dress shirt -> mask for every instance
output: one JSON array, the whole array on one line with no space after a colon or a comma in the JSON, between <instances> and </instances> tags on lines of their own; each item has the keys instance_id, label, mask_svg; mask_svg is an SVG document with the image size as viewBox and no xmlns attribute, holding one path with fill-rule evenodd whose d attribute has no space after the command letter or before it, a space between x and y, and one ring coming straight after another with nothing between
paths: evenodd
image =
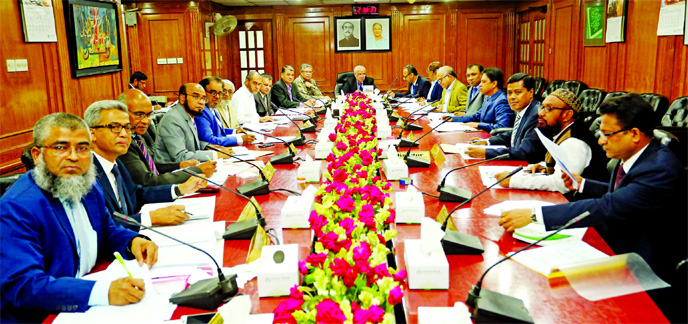
<instances>
[{"instance_id":1,"label":"dress shirt","mask_svg":"<svg viewBox=\"0 0 688 324\"><path fill-rule=\"evenodd\" d=\"M63 207L73 231L76 245L76 249L79 257L79 266L76 274L76 278L80 278L89 273L96 263L98 252L98 245L97 234L91 225L87 212L81 201L75 203L61 198L59 200ZM110 281L104 280L98 280L95 284L90 294L88 304L89 306L104 305L109 305L109 294Z\"/></svg>"},{"instance_id":2,"label":"dress shirt","mask_svg":"<svg viewBox=\"0 0 688 324\"><path fill-rule=\"evenodd\" d=\"M248 123L259 123L261 117L258 115L254 95L249 91L247 87L243 86L235 92L233 96L231 101L231 105L237 110L237 122L241 125Z\"/></svg>"},{"instance_id":3,"label":"dress shirt","mask_svg":"<svg viewBox=\"0 0 688 324\"><path fill-rule=\"evenodd\" d=\"M431 84L430 89L426 98L426 100L430 100L430 99L432 95L433 90L438 81L439 80L435 80L431 82Z\"/></svg>"},{"instance_id":4,"label":"dress shirt","mask_svg":"<svg viewBox=\"0 0 688 324\"><path fill-rule=\"evenodd\" d=\"M520 127L523 120L523 116L524 117L527 110L530 106L530 102L529 105L524 109L523 109L516 114L514 125L512 132L511 145L509 146L514 146L515 137L517 133L519 125Z\"/></svg>"}]
</instances>

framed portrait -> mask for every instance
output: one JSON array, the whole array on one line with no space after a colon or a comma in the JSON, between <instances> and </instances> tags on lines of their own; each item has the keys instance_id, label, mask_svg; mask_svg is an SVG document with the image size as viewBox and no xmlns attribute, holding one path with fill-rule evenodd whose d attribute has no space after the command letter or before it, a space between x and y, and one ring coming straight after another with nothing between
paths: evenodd
<instances>
[{"instance_id":1,"label":"framed portrait","mask_svg":"<svg viewBox=\"0 0 688 324\"><path fill-rule=\"evenodd\" d=\"M391 41L391 17L388 16L384 17L364 18L365 32L365 51L378 52L391 51L392 42Z\"/></svg>"},{"instance_id":2,"label":"framed portrait","mask_svg":"<svg viewBox=\"0 0 688 324\"><path fill-rule=\"evenodd\" d=\"M363 49L362 44L362 18L348 17L335 17L335 53L360 51Z\"/></svg>"},{"instance_id":3,"label":"framed portrait","mask_svg":"<svg viewBox=\"0 0 688 324\"><path fill-rule=\"evenodd\" d=\"M72 77L76 78L106 73L122 71L121 46L118 3L107 1L79 0L67 0L64 7Z\"/></svg>"},{"instance_id":4,"label":"framed portrait","mask_svg":"<svg viewBox=\"0 0 688 324\"><path fill-rule=\"evenodd\" d=\"M584 46L604 46L605 44L604 38L605 22L606 19L605 14L606 9L604 0L595 0L584 3L585 12L584 39Z\"/></svg>"}]
</instances>

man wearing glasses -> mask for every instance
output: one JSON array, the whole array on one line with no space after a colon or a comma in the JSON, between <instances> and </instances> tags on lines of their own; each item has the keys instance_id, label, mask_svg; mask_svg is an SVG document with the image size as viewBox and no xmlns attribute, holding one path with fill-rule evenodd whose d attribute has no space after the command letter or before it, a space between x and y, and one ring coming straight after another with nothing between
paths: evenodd
<instances>
[{"instance_id":1,"label":"man wearing glasses","mask_svg":"<svg viewBox=\"0 0 688 324\"><path fill-rule=\"evenodd\" d=\"M280 79L274 85L271 91L271 100L277 107L282 108L310 107L315 105L315 100L302 97L299 91L293 86L294 76L294 69L291 65L286 65L281 68Z\"/></svg>"},{"instance_id":2,"label":"man wearing glasses","mask_svg":"<svg viewBox=\"0 0 688 324\"><path fill-rule=\"evenodd\" d=\"M316 81L312 78L313 74L313 67L307 63L303 63L300 68L300 76L293 80L293 85L300 94L302 98L308 99L319 100L327 100L330 98L323 95L317 86Z\"/></svg>"},{"instance_id":3,"label":"man wearing glasses","mask_svg":"<svg viewBox=\"0 0 688 324\"><path fill-rule=\"evenodd\" d=\"M160 138L155 141L154 148L156 155L156 161L165 162L178 162L193 159L203 162L218 159L218 151L205 150L209 144L199 140L197 132L195 118L201 116L208 100L205 90L202 86L196 83L188 83L181 86L179 92L179 101L165 115L160 121L160 125L158 125L158 137ZM230 154L231 150L223 147L215 147Z\"/></svg>"},{"instance_id":4,"label":"man wearing glasses","mask_svg":"<svg viewBox=\"0 0 688 324\"><path fill-rule=\"evenodd\" d=\"M243 85L240 89L236 91L231 101L232 106L237 109L237 117L239 125L248 124L254 124L273 121L273 116L267 116L261 117L257 111L255 99L255 95L260 89L263 82L263 78L259 72L251 70L247 74Z\"/></svg>"},{"instance_id":5,"label":"man wearing glasses","mask_svg":"<svg viewBox=\"0 0 688 324\"><path fill-rule=\"evenodd\" d=\"M354 78L350 78L346 80L341 90L344 94L348 94L353 93L357 91L362 92L364 91L363 86L373 86L373 89L376 88L373 77L367 77L367 71L365 67L361 65L359 65L353 68Z\"/></svg>"},{"instance_id":6,"label":"man wearing glasses","mask_svg":"<svg viewBox=\"0 0 688 324\"><path fill-rule=\"evenodd\" d=\"M397 95L406 98L423 98L427 97L430 89L431 83L426 79L419 75L416 68L412 65L408 65L403 68L402 73L402 79L408 83L408 90L404 93L395 93L391 90L387 91L388 96L393 98Z\"/></svg>"},{"instance_id":7,"label":"man wearing glasses","mask_svg":"<svg viewBox=\"0 0 688 324\"><path fill-rule=\"evenodd\" d=\"M97 173L97 178L105 194L105 203L110 213L118 212L131 217L146 226L157 225L176 225L184 222L189 217L183 212L184 206L170 206L155 210L149 213L137 213L145 203L170 202L183 195L195 192L205 185L204 181L194 177L179 185L165 185L149 187L144 187L134 184L128 172L118 157L126 153L132 139L132 131L134 127L129 121L128 111L125 105L118 101L110 100L103 100L91 104L84 113L84 119L90 128L94 161ZM138 232L138 226L121 223L126 227Z\"/></svg>"},{"instance_id":8,"label":"man wearing glasses","mask_svg":"<svg viewBox=\"0 0 688 324\"><path fill-rule=\"evenodd\" d=\"M183 172L171 172L185 167L196 173L202 173L208 178L216 171L216 161L210 161L202 163L194 159L180 162L154 162L155 153L150 144L154 143L147 131L151 123L151 116L153 112L151 102L145 94L135 88L124 91L117 99L128 107L129 121L134 128L132 134L132 141L126 153L118 158L126 168L135 184L146 186L153 186L183 183L189 179L190 175Z\"/></svg>"},{"instance_id":9,"label":"man wearing glasses","mask_svg":"<svg viewBox=\"0 0 688 324\"><path fill-rule=\"evenodd\" d=\"M459 81L452 67L446 66L442 66L437 72L438 81L444 89L440 100L433 103L432 106L435 107L435 111L449 113L459 112L465 110L467 99L467 89L465 85Z\"/></svg>"},{"instance_id":10,"label":"man wearing glasses","mask_svg":"<svg viewBox=\"0 0 688 324\"><path fill-rule=\"evenodd\" d=\"M208 76L201 80L199 84L204 88L208 101L201 115L196 120L196 126L198 133L199 140L213 145L217 145L225 147L249 144L255 140L254 136L246 133L243 129L239 128L235 129L225 128L222 124L221 118L216 109L219 105L225 92L224 85L221 78L214 76Z\"/></svg>"},{"instance_id":11,"label":"man wearing glasses","mask_svg":"<svg viewBox=\"0 0 688 324\"><path fill-rule=\"evenodd\" d=\"M594 136L588 129L583 121L578 119L581 104L575 94L568 90L558 89L546 97L542 104L537 107L537 128L546 136L551 139L569 154L565 167L572 173L581 174L584 178L602 181L610 178L606 168L607 160L601 147L597 144ZM548 151L543 162L531 165L524 171L504 180L501 185L508 188L557 191L563 194L571 201L583 198L581 193L567 188L562 178L562 169ZM497 180L504 178L510 172L504 172L496 175Z\"/></svg>"}]
</instances>

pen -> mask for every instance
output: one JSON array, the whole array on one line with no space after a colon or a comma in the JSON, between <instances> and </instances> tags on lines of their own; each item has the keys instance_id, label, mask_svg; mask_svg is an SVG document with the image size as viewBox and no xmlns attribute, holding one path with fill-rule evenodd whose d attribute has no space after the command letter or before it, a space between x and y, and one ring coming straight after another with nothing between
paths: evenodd
<instances>
[{"instance_id":1,"label":"pen","mask_svg":"<svg viewBox=\"0 0 688 324\"><path fill-rule=\"evenodd\" d=\"M185 210L181 210L181 212L186 214L190 216L193 216L193 214Z\"/></svg>"},{"instance_id":2,"label":"pen","mask_svg":"<svg viewBox=\"0 0 688 324\"><path fill-rule=\"evenodd\" d=\"M119 252L116 251L113 253L115 257L119 262L127 273L130 278L133 279L133 277L132 275L127 268L122 257L121 256Z\"/></svg>"},{"instance_id":3,"label":"pen","mask_svg":"<svg viewBox=\"0 0 688 324\"><path fill-rule=\"evenodd\" d=\"M471 143L477 143L481 141L480 139L474 139L476 140L471 140Z\"/></svg>"}]
</instances>

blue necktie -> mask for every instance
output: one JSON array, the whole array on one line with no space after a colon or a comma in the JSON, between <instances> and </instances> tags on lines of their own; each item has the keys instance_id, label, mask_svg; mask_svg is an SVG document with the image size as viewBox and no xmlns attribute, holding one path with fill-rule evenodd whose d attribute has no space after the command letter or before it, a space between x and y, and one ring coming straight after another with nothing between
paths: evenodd
<instances>
[{"instance_id":1,"label":"blue necktie","mask_svg":"<svg viewBox=\"0 0 688 324\"><path fill-rule=\"evenodd\" d=\"M411 89L411 94L413 98L415 95L415 84L412 84Z\"/></svg>"},{"instance_id":2,"label":"blue necktie","mask_svg":"<svg viewBox=\"0 0 688 324\"><path fill-rule=\"evenodd\" d=\"M362 91L362 83L358 83L358 90L361 91Z\"/></svg>"},{"instance_id":3,"label":"blue necktie","mask_svg":"<svg viewBox=\"0 0 688 324\"><path fill-rule=\"evenodd\" d=\"M129 215L126 199L123 188L124 188L124 183L121 174L118 169L117 165L115 164L112 170L113 175L114 174L117 188L116 189L118 193L120 207L124 215Z\"/></svg>"},{"instance_id":4,"label":"blue necktie","mask_svg":"<svg viewBox=\"0 0 688 324\"><path fill-rule=\"evenodd\" d=\"M470 100L468 101L472 101L476 96L478 88L477 87L473 87L473 89Z\"/></svg>"},{"instance_id":5,"label":"blue necktie","mask_svg":"<svg viewBox=\"0 0 688 324\"><path fill-rule=\"evenodd\" d=\"M224 136L226 135L225 132L224 128L222 124L220 116L218 114L217 109L212 109L213 113L216 119L216 122L218 122L218 126L220 130L220 135Z\"/></svg>"}]
</instances>

